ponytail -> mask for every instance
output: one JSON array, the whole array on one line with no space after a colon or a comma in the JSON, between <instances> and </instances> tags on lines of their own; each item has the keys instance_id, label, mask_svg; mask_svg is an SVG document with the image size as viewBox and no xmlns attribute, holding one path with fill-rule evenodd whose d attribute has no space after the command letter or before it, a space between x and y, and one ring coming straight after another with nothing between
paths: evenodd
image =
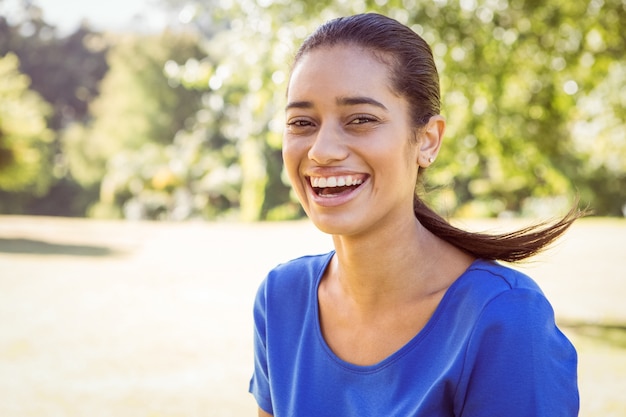
<instances>
[{"instance_id":1,"label":"ponytail","mask_svg":"<svg viewBox=\"0 0 626 417\"><path fill-rule=\"evenodd\" d=\"M430 208L416 196L414 206L415 214L420 223L435 235L477 258L515 262L528 258L542 251L559 237L572 225L575 220L588 214L587 210L580 211L576 205L562 218L555 222L542 222L511 232L500 234L491 234L468 232L453 226Z\"/></svg>"}]
</instances>

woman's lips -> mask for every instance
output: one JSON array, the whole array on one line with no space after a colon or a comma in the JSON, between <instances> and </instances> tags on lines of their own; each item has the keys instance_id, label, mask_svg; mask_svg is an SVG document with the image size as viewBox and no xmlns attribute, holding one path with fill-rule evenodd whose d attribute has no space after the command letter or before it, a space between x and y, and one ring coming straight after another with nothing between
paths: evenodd
<instances>
[{"instance_id":1,"label":"woman's lips","mask_svg":"<svg viewBox=\"0 0 626 417\"><path fill-rule=\"evenodd\" d=\"M312 176L308 177L309 184L313 193L313 199L317 204L328 207L340 205L350 200L355 192L369 177L365 174L350 174L346 175L318 176Z\"/></svg>"}]
</instances>

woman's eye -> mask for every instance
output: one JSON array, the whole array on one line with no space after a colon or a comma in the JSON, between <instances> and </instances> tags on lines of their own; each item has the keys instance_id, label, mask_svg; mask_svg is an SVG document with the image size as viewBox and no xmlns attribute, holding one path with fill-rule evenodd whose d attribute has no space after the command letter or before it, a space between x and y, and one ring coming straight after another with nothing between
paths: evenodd
<instances>
[{"instance_id":1,"label":"woman's eye","mask_svg":"<svg viewBox=\"0 0 626 417\"><path fill-rule=\"evenodd\" d=\"M357 117L356 117L349 123L355 125L360 125L376 121L377 120L372 117L368 116L359 116Z\"/></svg>"},{"instance_id":2,"label":"woman's eye","mask_svg":"<svg viewBox=\"0 0 626 417\"><path fill-rule=\"evenodd\" d=\"M289 123L286 124L291 127L303 127L310 126L312 123L310 121L306 120L295 120L287 122Z\"/></svg>"}]
</instances>

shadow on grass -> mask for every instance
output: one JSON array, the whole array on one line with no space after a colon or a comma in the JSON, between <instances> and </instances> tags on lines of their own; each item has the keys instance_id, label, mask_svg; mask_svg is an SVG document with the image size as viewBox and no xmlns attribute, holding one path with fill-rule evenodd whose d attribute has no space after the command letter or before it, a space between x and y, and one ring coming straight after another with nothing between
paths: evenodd
<instances>
[{"instance_id":1,"label":"shadow on grass","mask_svg":"<svg viewBox=\"0 0 626 417\"><path fill-rule=\"evenodd\" d=\"M564 323L561 327L568 328L581 335L589 338L594 339L621 349L626 349L626 324L589 323L579 322L573 323Z\"/></svg>"},{"instance_id":2,"label":"shadow on grass","mask_svg":"<svg viewBox=\"0 0 626 417\"><path fill-rule=\"evenodd\" d=\"M0 238L0 253L17 254L56 255L82 256L87 257L99 257L120 255L120 252L104 246L80 245L53 243L37 240L19 238L13 239Z\"/></svg>"}]
</instances>

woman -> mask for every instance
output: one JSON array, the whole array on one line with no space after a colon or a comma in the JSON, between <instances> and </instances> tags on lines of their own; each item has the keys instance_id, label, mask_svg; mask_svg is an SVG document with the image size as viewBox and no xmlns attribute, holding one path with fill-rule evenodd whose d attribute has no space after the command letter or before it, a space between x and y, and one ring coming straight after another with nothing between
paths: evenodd
<instances>
[{"instance_id":1,"label":"woman","mask_svg":"<svg viewBox=\"0 0 626 417\"><path fill-rule=\"evenodd\" d=\"M419 173L436 161L446 124L439 112L439 81L430 48L417 34L395 20L376 14L365 14L329 21L308 37L297 54L288 87L283 152L285 166L293 187L307 215L319 229L332 235L335 250L327 254L300 258L274 268L260 287L255 304L255 370L249 387L259 405L259 416L550 416L575 416L578 411L575 349L555 325L552 308L536 284L527 276L494 262L521 260L535 253L562 234L581 213L574 210L556 225L531 227L515 233L496 236L474 234L454 228L414 196Z\"/></svg>"}]
</instances>

